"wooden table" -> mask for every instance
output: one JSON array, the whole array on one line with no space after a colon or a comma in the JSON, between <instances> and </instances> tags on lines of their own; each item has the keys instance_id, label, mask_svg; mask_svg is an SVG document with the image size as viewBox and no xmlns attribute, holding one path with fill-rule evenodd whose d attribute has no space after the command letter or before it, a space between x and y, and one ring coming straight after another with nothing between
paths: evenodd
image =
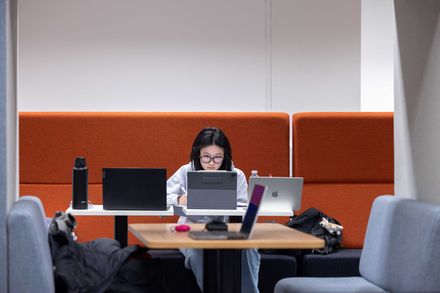
<instances>
[{"instance_id":1,"label":"wooden table","mask_svg":"<svg viewBox=\"0 0 440 293\"><path fill-rule=\"evenodd\" d=\"M129 230L149 248L160 249L194 248L203 249L204 253L204 268L209 268L204 270L204 293L217 292L241 292L241 250L252 248L295 249L312 249L324 247L324 240L277 223L256 223L251 238L244 240L195 240L189 237L187 232L173 232L173 227L177 224L129 224ZM204 224L191 224L191 231L200 231L204 229ZM241 224L228 224L230 231L239 230Z\"/></svg>"}]
</instances>

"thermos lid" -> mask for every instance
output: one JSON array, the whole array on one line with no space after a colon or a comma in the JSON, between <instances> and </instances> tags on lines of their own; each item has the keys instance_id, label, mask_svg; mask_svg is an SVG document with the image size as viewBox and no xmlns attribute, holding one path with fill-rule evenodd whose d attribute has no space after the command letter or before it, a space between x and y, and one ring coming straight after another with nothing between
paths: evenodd
<instances>
[{"instance_id":1,"label":"thermos lid","mask_svg":"<svg viewBox=\"0 0 440 293\"><path fill-rule=\"evenodd\" d=\"M75 168L85 168L86 166L86 159L83 157L76 157L75 160Z\"/></svg>"}]
</instances>

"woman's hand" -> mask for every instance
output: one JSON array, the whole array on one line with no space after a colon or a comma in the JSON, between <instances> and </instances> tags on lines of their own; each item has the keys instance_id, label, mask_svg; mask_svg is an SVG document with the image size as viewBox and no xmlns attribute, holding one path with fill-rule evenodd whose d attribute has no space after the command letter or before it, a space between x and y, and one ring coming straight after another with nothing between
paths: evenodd
<instances>
[{"instance_id":1,"label":"woman's hand","mask_svg":"<svg viewBox=\"0 0 440 293\"><path fill-rule=\"evenodd\" d=\"M187 195L185 194L186 195L179 196L178 199L178 201L177 199L179 205L187 205Z\"/></svg>"}]
</instances>

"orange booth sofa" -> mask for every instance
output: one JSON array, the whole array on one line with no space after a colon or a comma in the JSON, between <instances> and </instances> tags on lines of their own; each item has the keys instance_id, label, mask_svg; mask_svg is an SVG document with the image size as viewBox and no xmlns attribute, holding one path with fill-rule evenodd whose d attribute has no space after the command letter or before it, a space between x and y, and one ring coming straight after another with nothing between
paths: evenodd
<instances>
[{"instance_id":1,"label":"orange booth sofa","mask_svg":"<svg viewBox=\"0 0 440 293\"><path fill-rule=\"evenodd\" d=\"M102 204L102 190L101 171L103 167L155 167L166 168L168 178L182 165L187 163L193 139L200 129L207 126L215 126L224 130L232 144L234 164L248 175L255 169L262 176L289 176L290 164L292 169L292 175L304 177L302 211L312 206L339 220L344 227L343 241L345 250L350 252L348 265L354 264L362 247L368 217L373 199L382 194L393 194L393 113L317 113L298 113L290 117L285 113L259 112L216 112L212 113L150 112L20 112L19 120L20 195L36 195L42 200L47 215L52 216L56 210L65 210L69 205L72 195L72 170L75 157L82 156L86 158L89 171L89 200L95 204ZM270 292L278 278L296 274L296 268L290 268L292 261L288 256L267 256L263 257L260 273L263 279L273 278L260 286L262 292ZM114 217L77 216L78 224L77 232L79 241L86 241L101 237L113 237ZM305 256L297 274L320 274L319 270L328 260L335 261L330 254L321 259L315 254ZM129 217L128 222L177 222L177 216L165 217ZM284 217L263 217L259 221L276 221L284 223L289 219ZM138 243L135 238L129 235L129 243ZM347 259L344 255L335 254L334 258ZM279 265L280 257L286 266ZM272 265L264 266L272 260Z\"/></svg>"},{"instance_id":2,"label":"orange booth sofa","mask_svg":"<svg viewBox=\"0 0 440 293\"><path fill-rule=\"evenodd\" d=\"M166 168L168 178L181 166L188 163L193 140L202 127L215 126L224 130L232 144L233 160L235 165L249 175L254 168L263 174L271 174L275 176L289 176L289 115L282 113L132 113L90 112L86 113L64 112L21 112L19 120L20 194L31 194L40 197L44 205L47 215L52 216L56 210L66 210L72 198L72 170L75 157L81 156L86 158L89 172L89 200L95 204L102 204L102 167L131 167ZM86 241L101 237L113 237L113 217L78 216L78 240ZM177 222L177 217L129 217L129 222ZM138 242L130 234L129 243Z\"/></svg>"},{"instance_id":3,"label":"orange booth sofa","mask_svg":"<svg viewBox=\"0 0 440 293\"><path fill-rule=\"evenodd\" d=\"M275 176L289 176L289 115L284 113L142 113L89 112L85 113L65 112L21 112L19 118L20 195L37 195L42 201L47 215L52 216L56 210L66 210L72 198L72 170L75 157L82 156L86 158L89 172L89 200L95 204L102 204L102 188L101 171L103 167L135 167L166 168L168 177L172 175L180 166L189 162L190 151L196 134L204 127L215 126L223 129L231 142L234 164L249 176L252 170L256 169L263 174L271 174ZM177 251L152 251L151 255L159 257L169 292L198 292L197 286L191 271L184 268L182 255ZM259 284L261 292L272 292L275 284L280 278L296 275L296 261L294 257L268 255L263 256L260 269L261 278ZM113 237L114 225L114 218L101 216L77 216L78 226L77 231L78 241L87 241L100 237ZM169 217L128 217L128 223L143 222L177 222L177 216ZM129 244L140 243L129 233Z\"/></svg>"},{"instance_id":4,"label":"orange booth sofa","mask_svg":"<svg viewBox=\"0 0 440 293\"><path fill-rule=\"evenodd\" d=\"M295 113L292 118L292 175L304 177L304 185L302 201L302 210L311 207L316 207L328 215L338 220L343 226L343 249L328 255L308 254L303 257L299 275L322 277L339 276L349 276L358 273L360 254L362 248L371 207L374 199L379 195L386 194L390 195L394 194L394 156L393 133L393 113L362 113L358 112L320 113Z\"/></svg>"}]
</instances>

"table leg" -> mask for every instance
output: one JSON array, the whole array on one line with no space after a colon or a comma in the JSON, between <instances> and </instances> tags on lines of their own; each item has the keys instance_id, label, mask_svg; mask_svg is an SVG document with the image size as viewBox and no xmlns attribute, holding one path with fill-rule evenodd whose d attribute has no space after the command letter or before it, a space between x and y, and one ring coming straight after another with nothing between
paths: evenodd
<instances>
[{"instance_id":1,"label":"table leg","mask_svg":"<svg viewBox=\"0 0 440 293\"><path fill-rule=\"evenodd\" d=\"M204 279L203 284L204 288L203 293L241 293L241 250L237 249L204 249Z\"/></svg>"},{"instance_id":2,"label":"table leg","mask_svg":"<svg viewBox=\"0 0 440 293\"><path fill-rule=\"evenodd\" d=\"M115 216L114 236L115 240L119 241L120 245L122 248L127 246L128 240L128 230L127 225L128 223L127 216Z\"/></svg>"},{"instance_id":3,"label":"table leg","mask_svg":"<svg viewBox=\"0 0 440 293\"><path fill-rule=\"evenodd\" d=\"M229 222L232 223L242 223L242 216L230 216L229 218Z\"/></svg>"}]
</instances>

